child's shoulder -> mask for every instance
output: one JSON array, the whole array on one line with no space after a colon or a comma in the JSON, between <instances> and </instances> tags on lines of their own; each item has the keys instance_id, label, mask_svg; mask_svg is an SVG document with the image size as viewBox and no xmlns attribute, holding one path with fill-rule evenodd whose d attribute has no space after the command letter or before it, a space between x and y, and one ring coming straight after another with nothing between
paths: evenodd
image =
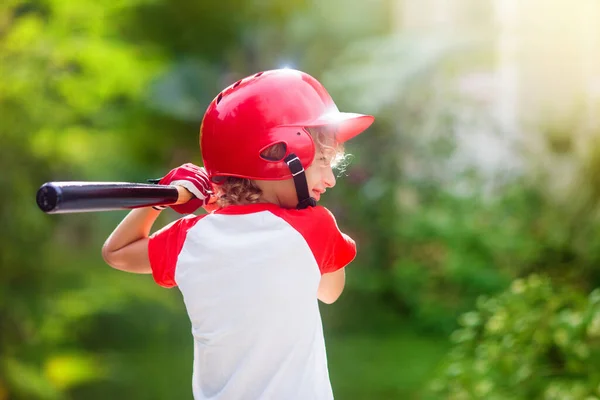
<instances>
[{"instance_id":1,"label":"child's shoulder","mask_svg":"<svg viewBox=\"0 0 600 400\"><path fill-rule=\"evenodd\" d=\"M324 206L315 206L300 210L278 208L271 212L284 220L298 230L307 233L312 232L312 234L318 233L325 234L331 233L339 230L336 220L332 212Z\"/></svg>"},{"instance_id":2,"label":"child's shoulder","mask_svg":"<svg viewBox=\"0 0 600 400\"><path fill-rule=\"evenodd\" d=\"M319 266L321 273L333 272L345 266L355 258L356 254L356 245L353 239L341 231L332 212L324 206L316 206L301 210L287 210L282 217L303 237L310 248Z\"/></svg>"}]
</instances>

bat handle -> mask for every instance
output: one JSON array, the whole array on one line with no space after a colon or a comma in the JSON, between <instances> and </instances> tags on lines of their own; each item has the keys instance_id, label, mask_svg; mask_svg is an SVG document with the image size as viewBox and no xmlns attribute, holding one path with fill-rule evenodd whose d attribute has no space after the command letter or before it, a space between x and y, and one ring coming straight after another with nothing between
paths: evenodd
<instances>
[{"instance_id":1,"label":"bat handle","mask_svg":"<svg viewBox=\"0 0 600 400\"><path fill-rule=\"evenodd\" d=\"M193 194L190 192L185 188L181 186L175 186L177 190L178 194L177 201L178 202L174 203L176 205L185 203L191 199L193 198Z\"/></svg>"}]
</instances>

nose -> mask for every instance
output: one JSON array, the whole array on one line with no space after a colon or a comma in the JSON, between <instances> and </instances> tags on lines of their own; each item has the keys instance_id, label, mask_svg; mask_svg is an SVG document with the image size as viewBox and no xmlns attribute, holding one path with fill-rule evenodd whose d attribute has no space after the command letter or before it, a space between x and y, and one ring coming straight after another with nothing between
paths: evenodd
<instances>
[{"instance_id":1,"label":"nose","mask_svg":"<svg viewBox=\"0 0 600 400\"><path fill-rule=\"evenodd\" d=\"M334 187L336 183L336 179L332 169L331 167L328 167L323 169L323 171L322 180L326 188L330 188Z\"/></svg>"}]
</instances>

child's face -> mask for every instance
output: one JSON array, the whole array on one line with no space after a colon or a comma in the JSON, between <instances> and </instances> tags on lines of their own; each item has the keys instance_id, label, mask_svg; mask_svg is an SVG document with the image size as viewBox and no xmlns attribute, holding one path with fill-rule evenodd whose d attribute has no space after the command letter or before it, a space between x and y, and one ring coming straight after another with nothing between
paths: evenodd
<instances>
[{"instance_id":1,"label":"child's face","mask_svg":"<svg viewBox=\"0 0 600 400\"><path fill-rule=\"evenodd\" d=\"M325 149L323 150L317 150L312 164L307 168L305 173L309 189L309 194L318 201L323 193L325 193L326 189L334 187L336 183L335 175L332 170L332 163L335 156L335 151L332 149Z\"/></svg>"},{"instance_id":2,"label":"child's face","mask_svg":"<svg viewBox=\"0 0 600 400\"><path fill-rule=\"evenodd\" d=\"M329 188L335 186L336 180L332 168L332 162L335 155L335 150L317 150L313 162L305 171L310 196L314 198L318 201L323 193ZM298 203L295 186L292 178L281 181L255 181L261 189L263 193L262 199L266 201L277 204L285 208L295 208Z\"/></svg>"}]
</instances>

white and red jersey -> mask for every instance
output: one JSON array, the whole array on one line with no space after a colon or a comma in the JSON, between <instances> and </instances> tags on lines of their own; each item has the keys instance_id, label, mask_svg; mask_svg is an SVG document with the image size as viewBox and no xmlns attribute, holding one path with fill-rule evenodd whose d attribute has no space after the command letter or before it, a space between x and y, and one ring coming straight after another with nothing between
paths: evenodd
<instances>
[{"instance_id":1,"label":"white and red jersey","mask_svg":"<svg viewBox=\"0 0 600 400\"><path fill-rule=\"evenodd\" d=\"M317 293L321 275L344 267L354 259L356 252L355 242L339 230L334 217L326 208L319 206L302 210L284 209L274 204L261 203L226 207L209 214L181 218L152 235L149 242L149 256L154 278L159 285L166 287L179 286L191 323L194 343L193 394L195 399L281 399L316 400L333 398L329 377L321 318L318 306Z\"/></svg>"}]
</instances>

